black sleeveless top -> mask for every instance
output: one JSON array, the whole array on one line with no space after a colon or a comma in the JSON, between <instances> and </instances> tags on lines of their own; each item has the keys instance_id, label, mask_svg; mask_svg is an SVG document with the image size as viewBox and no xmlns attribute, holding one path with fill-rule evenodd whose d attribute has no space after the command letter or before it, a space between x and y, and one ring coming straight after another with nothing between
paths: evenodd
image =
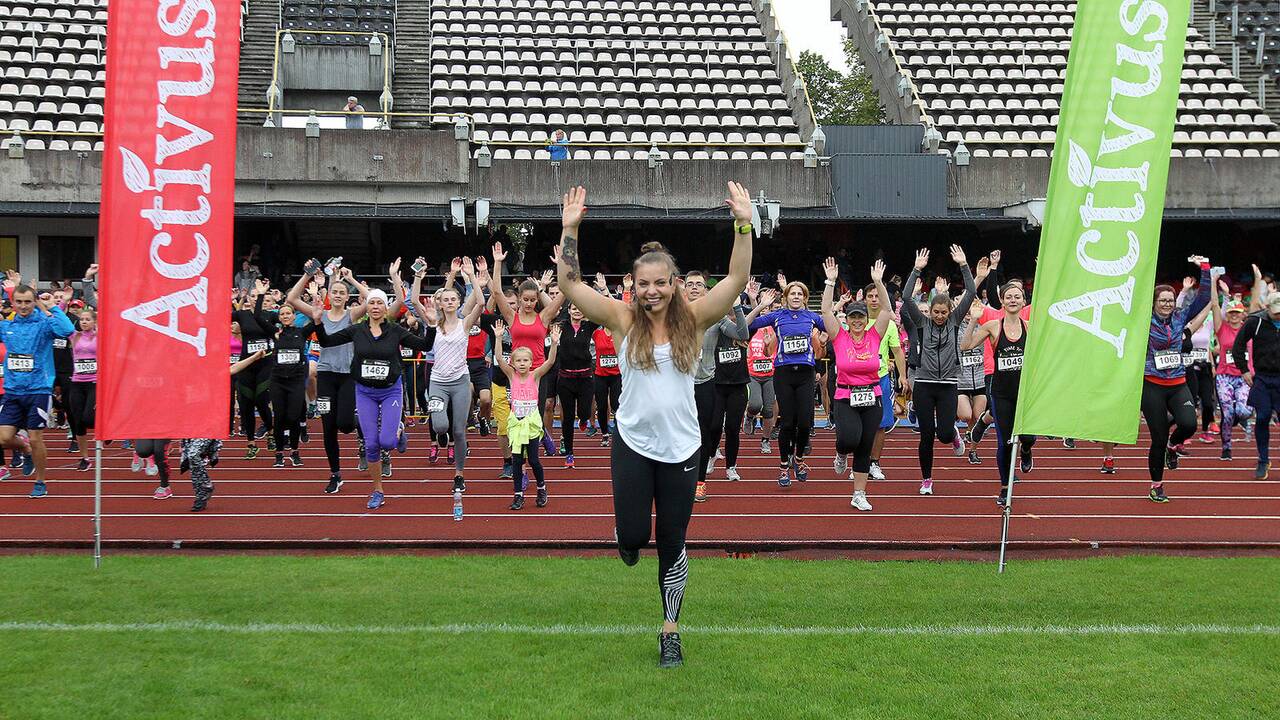
<instances>
[{"instance_id":1,"label":"black sleeveless top","mask_svg":"<svg viewBox=\"0 0 1280 720\"><path fill-rule=\"evenodd\" d=\"M1010 340L1005 333L1004 318L1000 320L1000 329L993 351L995 370L992 382L992 394L1004 397L1016 397L1020 387L1020 379L1026 342L1027 324L1019 318L1022 333L1017 341Z\"/></svg>"},{"instance_id":2,"label":"black sleeveless top","mask_svg":"<svg viewBox=\"0 0 1280 720\"><path fill-rule=\"evenodd\" d=\"M749 379L747 361L747 349L744 344L728 338L724 333L720 333L715 350L716 354L715 360L714 381L716 385L746 385Z\"/></svg>"}]
</instances>

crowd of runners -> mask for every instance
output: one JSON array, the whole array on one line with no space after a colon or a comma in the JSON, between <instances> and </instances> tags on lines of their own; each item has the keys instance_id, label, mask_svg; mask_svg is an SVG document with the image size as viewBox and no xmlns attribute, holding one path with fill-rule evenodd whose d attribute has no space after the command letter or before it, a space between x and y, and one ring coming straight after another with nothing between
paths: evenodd
<instances>
[{"instance_id":1,"label":"crowd of runners","mask_svg":"<svg viewBox=\"0 0 1280 720\"><path fill-rule=\"evenodd\" d=\"M551 502L543 457L572 469L583 442L610 448L619 552L630 565L648 542L654 509L665 620L663 662L679 662L678 615L687 571L683 540L693 505L712 498L711 481L739 481L738 460L743 440L778 458L777 484L786 489L826 469L851 481L851 508L870 513L886 432L918 432L920 495L940 493L934 476L937 443L971 465L996 462L1001 480L996 503L1005 504L1010 483L1034 470L1035 437L1012 437L1030 315L1028 287L1020 277L1003 278L998 249L971 263L959 245L949 247L949 262L932 262L929 249L919 250L904 282L892 283L882 260L853 282L827 257L818 302L803 281L751 275L751 205L746 189L730 182L727 204L734 217L733 246L726 276L681 269L663 246L649 242L619 285L586 276L577 231L586 211L586 190L574 189L564 198L563 235L547 270L539 276L508 278L506 249L496 242L487 256L453 259L441 284L423 288L429 263L420 256L405 270L397 259L385 278L358 278L338 260L307 262L292 287L274 289L263 279L235 295L230 353L233 399L227 435L247 438L246 457L274 467L300 466L310 420L318 419L330 477L323 492L339 493L352 465L372 483L364 506L374 511L388 502L382 483L410 441L429 443L430 461L453 465L452 493L466 492L469 436L495 435L504 462L469 472L512 481L511 511L522 511L531 479L535 506ZM1231 460L1237 427L1257 442L1259 480L1268 478L1270 425L1280 399L1280 294L1255 265L1249 282L1233 284L1225 270L1196 255L1181 288L1160 284L1155 289L1140 411L1150 432L1149 500L1167 503L1166 470L1175 470L1188 442L1220 443L1222 460ZM8 311L0 322L1 439L13 467L34 478L31 498L46 496L49 432L63 432L80 472L90 471L97 367L95 264L79 285L42 293L11 273L3 288ZM208 507L222 443L218 438L139 438L121 443L132 452L132 470L157 477L156 500L172 498L170 455L192 479L195 512ZM811 440L820 432L834 433L835 456L815 458ZM1115 474L1114 445L1102 444L1100 473ZM357 456L344 458L339 438L354 433ZM1052 438L1074 450L1073 438Z\"/></svg>"}]
</instances>

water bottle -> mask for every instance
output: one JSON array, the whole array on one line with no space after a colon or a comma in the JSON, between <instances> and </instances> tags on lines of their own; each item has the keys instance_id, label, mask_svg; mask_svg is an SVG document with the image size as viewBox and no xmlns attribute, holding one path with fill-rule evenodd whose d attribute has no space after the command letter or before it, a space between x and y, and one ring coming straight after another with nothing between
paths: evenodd
<instances>
[{"instance_id":1,"label":"water bottle","mask_svg":"<svg viewBox=\"0 0 1280 720\"><path fill-rule=\"evenodd\" d=\"M461 521L463 518L463 512L462 495L461 490L455 489L453 492L453 521Z\"/></svg>"},{"instance_id":2,"label":"water bottle","mask_svg":"<svg viewBox=\"0 0 1280 720\"><path fill-rule=\"evenodd\" d=\"M342 266L343 259L341 255L336 257L331 257L326 263L324 270L326 275L332 276L335 271Z\"/></svg>"}]
</instances>

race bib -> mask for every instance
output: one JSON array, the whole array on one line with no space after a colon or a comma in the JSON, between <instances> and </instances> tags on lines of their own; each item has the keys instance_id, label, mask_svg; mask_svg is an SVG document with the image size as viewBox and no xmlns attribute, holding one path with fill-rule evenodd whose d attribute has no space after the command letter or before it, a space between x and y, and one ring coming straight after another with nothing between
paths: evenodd
<instances>
[{"instance_id":1,"label":"race bib","mask_svg":"<svg viewBox=\"0 0 1280 720\"><path fill-rule=\"evenodd\" d=\"M742 352L740 348L733 347L731 348L723 348L718 351L717 359L720 364L729 364L739 362L742 358Z\"/></svg>"},{"instance_id":2,"label":"race bib","mask_svg":"<svg viewBox=\"0 0 1280 720\"><path fill-rule=\"evenodd\" d=\"M1183 365L1181 353L1175 350L1165 350L1163 351L1157 351L1154 355L1154 365L1157 370L1170 370L1184 366Z\"/></svg>"},{"instance_id":3,"label":"race bib","mask_svg":"<svg viewBox=\"0 0 1280 720\"><path fill-rule=\"evenodd\" d=\"M512 410L517 418L523 418L528 416L537 412L537 400L516 400L511 402Z\"/></svg>"},{"instance_id":4,"label":"race bib","mask_svg":"<svg viewBox=\"0 0 1280 720\"><path fill-rule=\"evenodd\" d=\"M1007 355L996 357L997 370L1005 372L1014 371L1020 371L1023 366L1023 354L1020 353L1015 355Z\"/></svg>"},{"instance_id":5,"label":"race bib","mask_svg":"<svg viewBox=\"0 0 1280 720\"><path fill-rule=\"evenodd\" d=\"M619 364L617 355L601 355L599 358L599 364L601 368L616 368Z\"/></svg>"},{"instance_id":6,"label":"race bib","mask_svg":"<svg viewBox=\"0 0 1280 720\"><path fill-rule=\"evenodd\" d=\"M1207 349L1199 348L1193 348L1190 352L1182 355L1183 363L1184 367L1189 367L1193 365L1197 362L1207 362L1209 359L1209 353Z\"/></svg>"},{"instance_id":7,"label":"race bib","mask_svg":"<svg viewBox=\"0 0 1280 720\"><path fill-rule=\"evenodd\" d=\"M277 351L277 363L283 365L295 365L301 363L301 354L299 350L293 349L282 349Z\"/></svg>"},{"instance_id":8,"label":"race bib","mask_svg":"<svg viewBox=\"0 0 1280 720\"><path fill-rule=\"evenodd\" d=\"M232 353L229 357L231 366L233 365L241 360L240 354Z\"/></svg>"},{"instance_id":9,"label":"race bib","mask_svg":"<svg viewBox=\"0 0 1280 720\"><path fill-rule=\"evenodd\" d=\"M95 374L97 371L97 363L96 358L85 358L83 359L78 359L74 361L74 373L82 375Z\"/></svg>"},{"instance_id":10,"label":"race bib","mask_svg":"<svg viewBox=\"0 0 1280 720\"><path fill-rule=\"evenodd\" d=\"M875 404L874 386L858 386L850 389L849 404L853 407L868 407Z\"/></svg>"},{"instance_id":11,"label":"race bib","mask_svg":"<svg viewBox=\"0 0 1280 720\"><path fill-rule=\"evenodd\" d=\"M30 372L34 371L34 359L32 355L22 354L9 354L6 361L7 369L13 372Z\"/></svg>"},{"instance_id":12,"label":"race bib","mask_svg":"<svg viewBox=\"0 0 1280 720\"><path fill-rule=\"evenodd\" d=\"M979 366L983 364L984 358L984 351L980 348L960 352L960 358L961 366L965 368Z\"/></svg>"},{"instance_id":13,"label":"race bib","mask_svg":"<svg viewBox=\"0 0 1280 720\"><path fill-rule=\"evenodd\" d=\"M387 361L374 359L366 359L361 364L361 378L365 380L380 381L384 381L388 379L390 374L390 365Z\"/></svg>"},{"instance_id":14,"label":"race bib","mask_svg":"<svg viewBox=\"0 0 1280 720\"><path fill-rule=\"evenodd\" d=\"M56 337L53 340L53 347L60 350L68 348L68 341L66 338Z\"/></svg>"},{"instance_id":15,"label":"race bib","mask_svg":"<svg viewBox=\"0 0 1280 720\"><path fill-rule=\"evenodd\" d=\"M245 346L244 353L251 355L261 351L266 351L269 347L268 341L264 340L256 340L255 341L251 341Z\"/></svg>"},{"instance_id":16,"label":"race bib","mask_svg":"<svg viewBox=\"0 0 1280 720\"><path fill-rule=\"evenodd\" d=\"M773 364L772 360L764 359L757 359L752 362L752 372L759 374L763 374L771 372L773 369Z\"/></svg>"},{"instance_id":17,"label":"race bib","mask_svg":"<svg viewBox=\"0 0 1280 720\"><path fill-rule=\"evenodd\" d=\"M412 348L404 346L400 346L400 355L402 359L409 359L413 358L415 352Z\"/></svg>"},{"instance_id":18,"label":"race bib","mask_svg":"<svg viewBox=\"0 0 1280 720\"><path fill-rule=\"evenodd\" d=\"M545 337L544 343L544 347L546 348L550 348L552 343L551 338L549 335Z\"/></svg>"},{"instance_id":19,"label":"race bib","mask_svg":"<svg viewBox=\"0 0 1280 720\"><path fill-rule=\"evenodd\" d=\"M783 352L787 354L804 354L809 351L810 343L810 337L807 335L790 335L784 337L782 343Z\"/></svg>"},{"instance_id":20,"label":"race bib","mask_svg":"<svg viewBox=\"0 0 1280 720\"><path fill-rule=\"evenodd\" d=\"M445 401L439 397L433 396L428 399L427 408L429 413L433 413L444 412L445 408Z\"/></svg>"},{"instance_id":21,"label":"race bib","mask_svg":"<svg viewBox=\"0 0 1280 720\"><path fill-rule=\"evenodd\" d=\"M317 411L321 414L328 414L331 409L331 400L327 397L319 397L317 400Z\"/></svg>"},{"instance_id":22,"label":"race bib","mask_svg":"<svg viewBox=\"0 0 1280 720\"><path fill-rule=\"evenodd\" d=\"M510 365L511 361L511 354L509 353L503 353L503 358L505 363L509 365Z\"/></svg>"}]
</instances>

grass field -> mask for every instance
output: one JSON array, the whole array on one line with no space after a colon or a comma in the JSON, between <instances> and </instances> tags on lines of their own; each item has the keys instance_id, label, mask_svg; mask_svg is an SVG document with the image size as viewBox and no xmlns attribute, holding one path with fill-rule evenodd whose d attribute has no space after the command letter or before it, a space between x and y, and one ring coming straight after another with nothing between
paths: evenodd
<instances>
[{"instance_id":1,"label":"grass field","mask_svg":"<svg viewBox=\"0 0 1280 720\"><path fill-rule=\"evenodd\" d=\"M0 718L700 718L1278 718L1280 708L1280 560L1139 557L1017 562L1000 578L989 564L771 560L693 559L684 613L685 668L657 670L656 626L661 614L652 555L630 570L612 559L481 556L111 556L96 573L84 556L0 557Z\"/></svg>"}]
</instances>

